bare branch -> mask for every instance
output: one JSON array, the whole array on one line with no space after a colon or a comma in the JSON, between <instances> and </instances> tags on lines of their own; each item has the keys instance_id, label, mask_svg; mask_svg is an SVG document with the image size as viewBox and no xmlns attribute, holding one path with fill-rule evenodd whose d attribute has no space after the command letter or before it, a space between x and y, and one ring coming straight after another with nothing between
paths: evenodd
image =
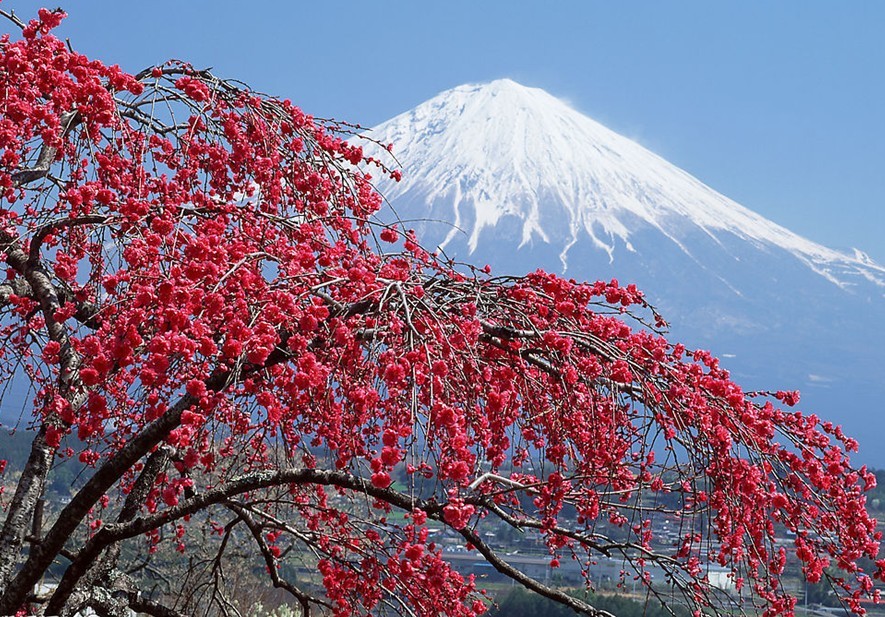
<instances>
[{"instance_id":1,"label":"bare branch","mask_svg":"<svg viewBox=\"0 0 885 617\"><path fill-rule=\"evenodd\" d=\"M15 15L14 11L10 11L0 10L0 16L4 17L10 21L19 28L23 30L26 26L24 22Z\"/></svg>"},{"instance_id":2,"label":"bare branch","mask_svg":"<svg viewBox=\"0 0 885 617\"><path fill-rule=\"evenodd\" d=\"M43 178L47 176L55 159L58 152L58 148L51 146L43 145L38 156L38 160L32 167L21 170L12 174L13 183L17 186L22 186ZM77 111L70 111L63 114L60 120L60 124L62 129L62 138L66 135L83 120Z\"/></svg>"},{"instance_id":3,"label":"bare branch","mask_svg":"<svg viewBox=\"0 0 885 617\"><path fill-rule=\"evenodd\" d=\"M62 229L70 227L74 227L92 224L99 224L106 223L110 218L103 215L86 215L72 218L68 218L56 220L42 226L35 232L30 244L28 262L33 267L39 261L41 247L43 242L48 235L53 234Z\"/></svg>"}]
</instances>

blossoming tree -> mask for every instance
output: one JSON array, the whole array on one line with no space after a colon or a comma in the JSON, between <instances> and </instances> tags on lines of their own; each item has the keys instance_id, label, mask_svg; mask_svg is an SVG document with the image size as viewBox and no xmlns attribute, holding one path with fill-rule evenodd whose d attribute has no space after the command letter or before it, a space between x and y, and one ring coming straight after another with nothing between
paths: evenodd
<instances>
[{"instance_id":1,"label":"blossoming tree","mask_svg":"<svg viewBox=\"0 0 885 617\"><path fill-rule=\"evenodd\" d=\"M133 76L74 52L50 33L64 14L47 10L0 42L0 243L7 273L0 287L0 380L29 382L31 454L22 468L4 470L0 540L0 613L70 614L89 606L104 615L131 609L155 615L181 615L175 588L152 594L142 581L174 560L157 558L149 568L131 568L133 554L146 565L166 547L213 552L204 580L207 614L231 611L225 575L231 545L251 545L251 570L290 594L305 614L479 615L488 605L475 580L452 567L430 533L443 528L504 576L587 615L600 615L594 607L523 573L487 540L486 529L533 530L543 541L552 568L575 559L586 576L599 557L619 559L627 576L697 611L742 608L790 615L796 601L779 583L791 554L809 581L831 578L851 610L862 614L862 598L877 597L879 535L863 504L872 474L852 468L846 455L856 444L828 422L778 408L796 402L794 393L748 394L738 387L712 356L669 343L656 329L663 325L635 288L614 282L578 283L539 271L521 278L496 278L483 271L454 267L425 252L410 232L376 217L382 202L364 171L396 174L345 139L349 127L316 121L289 104L174 61ZM67 503L45 518L42 506L47 477L56 460L74 457L90 469ZM652 518L664 514L682 522L672 547L657 541ZM720 596L708 577L710 563L730 573L735 590ZM305 580L286 565L296 560L319 573ZM650 581L652 567L664 572L666 581ZM789 531L790 547L774 543ZM52 571L53 585L36 586Z\"/></svg>"}]
</instances>

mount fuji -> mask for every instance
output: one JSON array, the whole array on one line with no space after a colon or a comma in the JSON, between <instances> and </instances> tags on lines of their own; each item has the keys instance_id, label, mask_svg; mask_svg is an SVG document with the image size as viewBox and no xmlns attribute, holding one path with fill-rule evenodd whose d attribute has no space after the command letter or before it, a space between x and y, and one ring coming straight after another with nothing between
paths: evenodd
<instances>
[{"instance_id":1,"label":"mount fuji","mask_svg":"<svg viewBox=\"0 0 885 617\"><path fill-rule=\"evenodd\" d=\"M458 86L366 132L375 143L391 143L403 176L402 181L380 180L378 187L398 217L417 230L424 244L454 259L490 265L497 274L519 274L540 268L587 280L616 278L637 284L671 324L672 337L695 347L707 347L722 358L738 382L750 389L801 389L803 409L842 423L863 445L857 460L885 467L885 449L878 448L878 435L885 435L885 327L885 268L859 250L845 252L828 248L800 236L724 196L642 146L610 130L542 90L504 79L485 84ZM375 155L388 162L390 154Z\"/></svg>"}]
</instances>

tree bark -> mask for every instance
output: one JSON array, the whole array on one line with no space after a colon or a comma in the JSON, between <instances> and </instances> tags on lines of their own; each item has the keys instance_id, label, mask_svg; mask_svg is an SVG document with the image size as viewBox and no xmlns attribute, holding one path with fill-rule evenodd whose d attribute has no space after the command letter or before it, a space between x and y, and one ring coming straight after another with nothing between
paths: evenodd
<instances>
[{"instance_id":1,"label":"tree bark","mask_svg":"<svg viewBox=\"0 0 885 617\"><path fill-rule=\"evenodd\" d=\"M0 537L0 588L5 588L19 560L21 546L32 522L36 505L42 497L46 481L56 450L47 440L48 428L62 426L61 420L54 414L49 414L45 419L32 444L32 448L13 497ZM59 298L49 275L41 265L33 260L22 250L17 239L6 231L0 229L0 246L5 254L7 263L27 281L33 295L40 305L50 340L57 342L61 345L60 358L59 393L67 399L75 409L79 404L80 391L78 374L79 358L70 343L68 332L65 327L54 319L54 313L60 306Z\"/></svg>"}]
</instances>

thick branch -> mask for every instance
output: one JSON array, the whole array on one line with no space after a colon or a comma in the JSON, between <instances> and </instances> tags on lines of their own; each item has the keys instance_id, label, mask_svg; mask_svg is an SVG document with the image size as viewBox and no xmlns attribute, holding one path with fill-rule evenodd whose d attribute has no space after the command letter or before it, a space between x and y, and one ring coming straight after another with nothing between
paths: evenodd
<instances>
[{"instance_id":1,"label":"thick branch","mask_svg":"<svg viewBox=\"0 0 885 617\"><path fill-rule=\"evenodd\" d=\"M74 318L80 323L93 330L97 330L101 324L99 309L93 302L78 300L70 289L59 285L55 285L55 291L62 306L72 302L77 308ZM17 277L11 281L0 285L0 308L10 303L10 299L13 295L25 298L33 298L31 287L23 277Z\"/></svg>"},{"instance_id":2,"label":"thick branch","mask_svg":"<svg viewBox=\"0 0 885 617\"><path fill-rule=\"evenodd\" d=\"M47 607L47 615L61 614L62 610L81 579L88 573L87 580L99 580L116 566L120 550L120 544L113 544L108 549L108 553L102 557L97 550L82 551L67 569L55 590ZM133 519L142 505L157 476L164 469L169 457L166 448L159 448L149 456L140 474L129 493L117 518L117 523L123 523Z\"/></svg>"},{"instance_id":3,"label":"thick branch","mask_svg":"<svg viewBox=\"0 0 885 617\"><path fill-rule=\"evenodd\" d=\"M9 303L10 297L14 295L21 297L26 297L31 295L31 289L27 282L22 277L18 277L10 281L0 285L0 307Z\"/></svg>"},{"instance_id":4,"label":"thick branch","mask_svg":"<svg viewBox=\"0 0 885 617\"><path fill-rule=\"evenodd\" d=\"M191 395L184 395L160 418L148 425L99 468L96 472L63 510L41 544L32 548L27 561L0 597L0 615L12 613L20 606L27 592L37 581L93 506L131 467L156 446L178 426L183 412L198 402ZM280 343L261 366L250 367L244 374L265 369L287 360L292 356L286 347L288 337L284 335ZM206 382L207 390L217 392L228 386L235 377L229 370L215 372Z\"/></svg>"},{"instance_id":5,"label":"thick branch","mask_svg":"<svg viewBox=\"0 0 885 617\"><path fill-rule=\"evenodd\" d=\"M60 427L64 423L53 413L43 423L32 444L30 453L9 508L0 537L0 588L5 587L18 560L19 551L33 517L33 511L42 493L56 448L48 444L47 431L51 426ZM68 330L54 319L54 315L61 303L50 276L41 265L32 263L14 236L5 230L0 230L0 248L6 256L6 262L26 280L33 296L40 305L49 338L60 345L59 393L67 398L74 408L79 406L78 396L82 394L77 371L80 359L70 343ZM7 610L1 614L11 613L15 610Z\"/></svg>"},{"instance_id":6,"label":"thick branch","mask_svg":"<svg viewBox=\"0 0 885 617\"><path fill-rule=\"evenodd\" d=\"M11 614L17 610L28 589L34 585L93 506L133 465L155 446L180 423L181 414L197 401L189 395L185 395L163 416L147 426L142 432L131 440L111 459L102 465L59 515L57 520L40 545L33 547L26 563L6 588L0 600L0 615ZM211 383L218 389L222 388L227 375L219 378L220 383Z\"/></svg>"},{"instance_id":7,"label":"thick branch","mask_svg":"<svg viewBox=\"0 0 885 617\"><path fill-rule=\"evenodd\" d=\"M366 480L346 473L309 469L291 469L277 472L259 472L233 479L224 486L196 496L173 507L153 515L137 518L131 521L117 523L106 526L90 539L78 554L78 562L86 564L99 557L102 551L111 545L154 529L214 505L226 502L232 497L248 492L273 486L292 484L309 484L332 485L368 494L405 510L421 507L425 510L439 512L440 508L432 504L427 504L388 489L379 489ZM14 585L23 585L26 592L33 584L20 573L10 585L9 595ZM59 611L66 599L56 595L47 609L50 613ZM13 612L0 603L0 615ZM41 546L33 549L33 555L39 555L45 549ZM28 572L29 560L22 572Z\"/></svg>"},{"instance_id":8,"label":"thick branch","mask_svg":"<svg viewBox=\"0 0 885 617\"><path fill-rule=\"evenodd\" d=\"M144 596L139 592L131 592L128 598L128 603L130 608L137 613L142 613L156 617L188 617L187 615Z\"/></svg>"}]
</instances>

